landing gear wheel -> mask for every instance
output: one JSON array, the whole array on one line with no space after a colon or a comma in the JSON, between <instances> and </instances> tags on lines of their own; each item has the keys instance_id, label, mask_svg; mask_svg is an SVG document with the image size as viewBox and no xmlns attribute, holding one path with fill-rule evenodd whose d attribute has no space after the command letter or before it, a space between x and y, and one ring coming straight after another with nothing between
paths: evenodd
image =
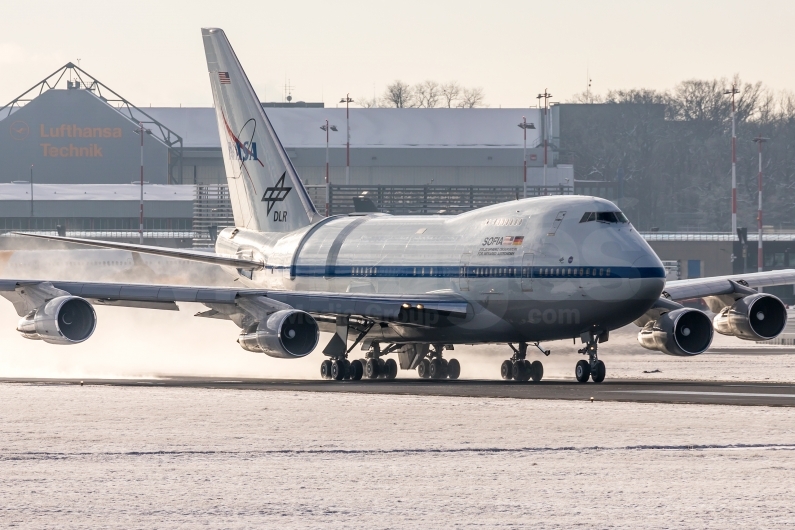
<instances>
[{"instance_id":1,"label":"landing gear wheel","mask_svg":"<svg viewBox=\"0 0 795 530\"><path fill-rule=\"evenodd\" d=\"M320 372L323 379L331 379L331 360L326 359L321 363Z\"/></svg>"},{"instance_id":2,"label":"landing gear wheel","mask_svg":"<svg viewBox=\"0 0 795 530\"><path fill-rule=\"evenodd\" d=\"M417 367L418 375L422 378L426 379L430 377L430 361L427 359L423 359Z\"/></svg>"},{"instance_id":3,"label":"landing gear wheel","mask_svg":"<svg viewBox=\"0 0 795 530\"><path fill-rule=\"evenodd\" d=\"M594 383L601 383L605 379L606 373L606 368L604 363L599 359L596 363L592 373L592 379Z\"/></svg>"},{"instance_id":4,"label":"landing gear wheel","mask_svg":"<svg viewBox=\"0 0 795 530\"><path fill-rule=\"evenodd\" d=\"M350 365L349 371L350 375L350 379L356 381L361 380L364 372L364 366L360 360L354 360Z\"/></svg>"},{"instance_id":5,"label":"landing gear wheel","mask_svg":"<svg viewBox=\"0 0 795 530\"><path fill-rule=\"evenodd\" d=\"M441 360L439 359L435 359L430 362L429 371L429 377L432 379L440 379L444 377L444 375Z\"/></svg>"},{"instance_id":6,"label":"landing gear wheel","mask_svg":"<svg viewBox=\"0 0 795 530\"><path fill-rule=\"evenodd\" d=\"M577 362L575 369L575 376L578 382L583 383L587 382L591 374L590 366L587 360L581 360Z\"/></svg>"},{"instance_id":7,"label":"landing gear wheel","mask_svg":"<svg viewBox=\"0 0 795 530\"><path fill-rule=\"evenodd\" d=\"M388 374L387 373L386 363L387 362L380 358L378 359L377 360L377 376L380 378L387 378Z\"/></svg>"},{"instance_id":8,"label":"landing gear wheel","mask_svg":"<svg viewBox=\"0 0 795 530\"><path fill-rule=\"evenodd\" d=\"M450 359L448 363L447 371L449 379L454 380L459 378L460 374L460 362L456 359Z\"/></svg>"},{"instance_id":9,"label":"landing gear wheel","mask_svg":"<svg viewBox=\"0 0 795 530\"><path fill-rule=\"evenodd\" d=\"M517 381L524 381L526 374L525 364L523 360L519 360L512 363L512 378Z\"/></svg>"},{"instance_id":10,"label":"landing gear wheel","mask_svg":"<svg viewBox=\"0 0 795 530\"><path fill-rule=\"evenodd\" d=\"M513 363L509 360L505 360L501 366L501 375L502 379L507 380L511 380L513 377Z\"/></svg>"},{"instance_id":11,"label":"landing gear wheel","mask_svg":"<svg viewBox=\"0 0 795 530\"><path fill-rule=\"evenodd\" d=\"M376 379L378 376L378 363L376 359L371 359L367 360L365 368L365 372L366 376L370 379Z\"/></svg>"},{"instance_id":12,"label":"landing gear wheel","mask_svg":"<svg viewBox=\"0 0 795 530\"><path fill-rule=\"evenodd\" d=\"M351 375L351 369L350 371L351 362L346 359L342 361L344 365L344 375L343 379L345 380L349 380Z\"/></svg>"},{"instance_id":13,"label":"landing gear wheel","mask_svg":"<svg viewBox=\"0 0 795 530\"><path fill-rule=\"evenodd\" d=\"M385 364L386 379L395 379L398 371L398 365L394 359L388 359Z\"/></svg>"},{"instance_id":14,"label":"landing gear wheel","mask_svg":"<svg viewBox=\"0 0 795 530\"><path fill-rule=\"evenodd\" d=\"M531 377L534 382L539 382L543 377L544 370L541 362L536 360L532 362L530 369Z\"/></svg>"},{"instance_id":15,"label":"landing gear wheel","mask_svg":"<svg viewBox=\"0 0 795 530\"><path fill-rule=\"evenodd\" d=\"M338 381L343 379L345 374L345 368L344 361L340 360L335 360L331 362L331 378Z\"/></svg>"}]
</instances>

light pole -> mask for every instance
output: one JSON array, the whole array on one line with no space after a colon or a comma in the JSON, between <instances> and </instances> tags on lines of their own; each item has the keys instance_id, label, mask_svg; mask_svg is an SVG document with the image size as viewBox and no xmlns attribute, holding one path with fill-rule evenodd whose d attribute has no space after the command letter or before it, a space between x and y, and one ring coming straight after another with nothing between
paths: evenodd
<instances>
[{"instance_id":1,"label":"light pole","mask_svg":"<svg viewBox=\"0 0 795 530\"><path fill-rule=\"evenodd\" d=\"M724 95L731 95L732 101L732 110L731 114L732 122L732 197L732 214L731 218L732 224L732 234L737 233L737 207L736 184L736 116L735 95L740 92L734 83L730 90L724 91Z\"/></svg>"},{"instance_id":2,"label":"light pole","mask_svg":"<svg viewBox=\"0 0 795 530\"><path fill-rule=\"evenodd\" d=\"M140 192L139 215L139 243L143 245L144 239L143 233L144 225L144 149L144 133L151 133L151 130L144 128L142 122L139 121L139 128L134 131L139 134L140 138Z\"/></svg>"},{"instance_id":3,"label":"light pole","mask_svg":"<svg viewBox=\"0 0 795 530\"><path fill-rule=\"evenodd\" d=\"M328 218L330 214L330 189L329 166L329 131L337 131L336 125L329 125L328 120L325 120L325 125L320 126L320 129L326 133L326 161L325 184L326 189L325 200L325 214Z\"/></svg>"},{"instance_id":4,"label":"light pole","mask_svg":"<svg viewBox=\"0 0 795 530\"><path fill-rule=\"evenodd\" d=\"M552 96L545 87L545 93L537 95L537 99L544 99L544 122L543 126L544 146L543 176L544 195L546 193L547 179L546 175L548 162L547 156L548 146L548 129L549 127L547 114L548 108L548 101Z\"/></svg>"},{"instance_id":5,"label":"light pole","mask_svg":"<svg viewBox=\"0 0 795 530\"><path fill-rule=\"evenodd\" d=\"M527 123L525 115L522 118L522 123L519 123L518 126L523 129L523 174L524 198L527 198L527 160L526 151L527 129L535 129L534 123Z\"/></svg>"},{"instance_id":6,"label":"light pole","mask_svg":"<svg viewBox=\"0 0 795 530\"><path fill-rule=\"evenodd\" d=\"M770 139L769 138L765 138L760 135L752 140L757 143L758 147L758 212L757 217L758 239L758 258L757 260L758 272L762 272L764 263L763 256L763 243L762 239L763 225L762 195L763 185L762 160L762 144Z\"/></svg>"},{"instance_id":7,"label":"light pole","mask_svg":"<svg viewBox=\"0 0 795 530\"><path fill-rule=\"evenodd\" d=\"M349 113L349 104L355 101L349 97L349 92L345 97L340 100L340 103L346 103L346 128L347 132L346 141L346 177L345 184L348 185L350 184L350 136Z\"/></svg>"},{"instance_id":8,"label":"light pole","mask_svg":"<svg viewBox=\"0 0 795 530\"><path fill-rule=\"evenodd\" d=\"M34 165L31 163L30 170L30 217L31 219L29 224L32 229L34 212L33 193L33 169Z\"/></svg>"}]
</instances>

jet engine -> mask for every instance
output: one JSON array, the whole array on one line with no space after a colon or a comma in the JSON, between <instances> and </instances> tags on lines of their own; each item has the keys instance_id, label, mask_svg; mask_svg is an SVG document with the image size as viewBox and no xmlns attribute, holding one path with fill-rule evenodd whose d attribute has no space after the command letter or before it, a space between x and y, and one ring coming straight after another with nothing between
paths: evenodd
<instances>
[{"instance_id":1,"label":"jet engine","mask_svg":"<svg viewBox=\"0 0 795 530\"><path fill-rule=\"evenodd\" d=\"M744 297L736 301L733 305L723 308L715 317L713 321L715 331L724 335L730 335L745 340L763 341L774 338L782 332L787 322L787 310L781 300L774 296L767 294L761 293Z\"/></svg>"},{"instance_id":2,"label":"jet engine","mask_svg":"<svg viewBox=\"0 0 795 530\"><path fill-rule=\"evenodd\" d=\"M687 308L680 308L661 315L656 321L649 321L638 334L638 342L645 348L676 356L692 356L700 354L707 350L713 339L713 327L709 317L703 311Z\"/></svg>"},{"instance_id":3,"label":"jet engine","mask_svg":"<svg viewBox=\"0 0 795 530\"><path fill-rule=\"evenodd\" d=\"M289 359L304 357L313 351L319 341L319 326L313 317L306 312L295 310L281 310L272 314L265 320L248 327L238 338L238 343L246 350L265 354L272 357Z\"/></svg>"},{"instance_id":4,"label":"jet engine","mask_svg":"<svg viewBox=\"0 0 795 530\"><path fill-rule=\"evenodd\" d=\"M60 296L49 301L41 307L29 313L19 321L17 329L26 338L36 340L42 340L48 343L61 345L76 344L87 340L93 333L96 327L97 317L92 305L84 299L76 296Z\"/></svg>"}]
</instances>

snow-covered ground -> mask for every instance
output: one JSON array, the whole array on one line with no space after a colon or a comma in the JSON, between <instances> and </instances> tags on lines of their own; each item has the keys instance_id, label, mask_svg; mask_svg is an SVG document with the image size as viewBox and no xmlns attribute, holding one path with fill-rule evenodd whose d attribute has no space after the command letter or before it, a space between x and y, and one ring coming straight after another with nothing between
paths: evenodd
<instances>
[{"instance_id":1,"label":"snow-covered ground","mask_svg":"<svg viewBox=\"0 0 795 530\"><path fill-rule=\"evenodd\" d=\"M3 527L40 528L495 528L775 528L795 525L795 408L751 407L488 399L260 391L0 384L0 518Z\"/></svg>"}]
</instances>

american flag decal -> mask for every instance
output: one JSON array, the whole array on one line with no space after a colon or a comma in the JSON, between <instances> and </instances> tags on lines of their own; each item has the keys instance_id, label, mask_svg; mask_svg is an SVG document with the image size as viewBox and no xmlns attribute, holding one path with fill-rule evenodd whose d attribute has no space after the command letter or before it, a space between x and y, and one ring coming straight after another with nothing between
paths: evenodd
<instances>
[{"instance_id":1,"label":"american flag decal","mask_svg":"<svg viewBox=\"0 0 795 530\"><path fill-rule=\"evenodd\" d=\"M219 75L219 79L221 84L231 84L230 78L228 72L219 72L218 75Z\"/></svg>"}]
</instances>

